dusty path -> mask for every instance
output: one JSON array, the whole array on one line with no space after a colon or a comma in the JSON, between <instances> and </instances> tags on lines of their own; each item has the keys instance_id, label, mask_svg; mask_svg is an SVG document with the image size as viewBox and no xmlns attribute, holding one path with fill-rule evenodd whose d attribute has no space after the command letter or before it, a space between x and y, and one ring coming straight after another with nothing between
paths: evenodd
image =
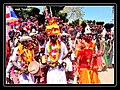
<instances>
[{"instance_id":1,"label":"dusty path","mask_svg":"<svg viewBox=\"0 0 120 90\"><path fill-rule=\"evenodd\" d=\"M102 72L98 72L99 77L101 82L101 84L114 84L114 69L112 67L111 69L107 69L107 71Z\"/></svg>"}]
</instances>

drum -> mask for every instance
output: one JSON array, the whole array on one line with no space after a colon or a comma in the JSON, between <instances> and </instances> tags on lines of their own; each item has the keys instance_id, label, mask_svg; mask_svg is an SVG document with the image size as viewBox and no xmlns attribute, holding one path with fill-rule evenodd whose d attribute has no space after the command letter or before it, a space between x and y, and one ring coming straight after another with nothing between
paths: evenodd
<instances>
[{"instance_id":1,"label":"drum","mask_svg":"<svg viewBox=\"0 0 120 90\"><path fill-rule=\"evenodd\" d=\"M28 65L28 72L29 72L34 75L37 76L39 76L41 73L40 65L37 61L33 61L29 63L31 64Z\"/></svg>"}]
</instances>

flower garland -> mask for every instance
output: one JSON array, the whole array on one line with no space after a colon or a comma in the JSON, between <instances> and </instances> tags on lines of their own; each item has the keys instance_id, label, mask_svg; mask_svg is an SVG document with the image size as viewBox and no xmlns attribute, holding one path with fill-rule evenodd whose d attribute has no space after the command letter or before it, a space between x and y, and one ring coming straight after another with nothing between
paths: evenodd
<instances>
[{"instance_id":1,"label":"flower garland","mask_svg":"<svg viewBox=\"0 0 120 90\"><path fill-rule=\"evenodd\" d=\"M18 54L21 55L21 58L18 59L19 62L22 62L22 60L26 62L30 62L33 61L34 57L33 56L34 50L31 50L23 48L21 44L19 44L18 46L19 50L18 48Z\"/></svg>"},{"instance_id":2,"label":"flower garland","mask_svg":"<svg viewBox=\"0 0 120 90\"><path fill-rule=\"evenodd\" d=\"M27 49L24 49L24 51L23 58L25 62L32 62L33 60L33 52Z\"/></svg>"},{"instance_id":3,"label":"flower garland","mask_svg":"<svg viewBox=\"0 0 120 90\"><path fill-rule=\"evenodd\" d=\"M54 62L58 61L58 59L60 55L61 49L61 45L59 40L56 41L56 46L54 47L52 43L53 42L49 42L48 47L48 51L50 58L50 60Z\"/></svg>"}]
</instances>

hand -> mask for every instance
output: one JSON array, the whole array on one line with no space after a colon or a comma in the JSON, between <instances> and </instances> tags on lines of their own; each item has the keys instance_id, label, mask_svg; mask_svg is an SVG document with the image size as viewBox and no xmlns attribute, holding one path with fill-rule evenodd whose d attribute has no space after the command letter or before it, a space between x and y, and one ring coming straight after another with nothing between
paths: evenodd
<instances>
[{"instance_id":1,"label":"hand","mask_svg":"<svg viewBox=\"0 0 120 90\"><path fill-rule=\"evenodd\" d=\"M71 54L72 52L72 50L70 50L69 49L68 54Z\"/></svg>"},{"instance_id":2,"label":"hand","mask_svg":"<svg viewBox=\"0 0 120 90\"><path fill-rule=\"evenodd\" d=\"M92 57L95 58L96 56L96 54L92 54Z\"/></svg>"},{"instance_id":3,"label":"hand","mask_svg":"<svg viewBox=\"0 0 120 90\"><path fill-rule=\"evenodd\" d=\"M25 71L26 70L22 67L21 66L20 70L23 74Z\"/></svg>"}]
</instances>

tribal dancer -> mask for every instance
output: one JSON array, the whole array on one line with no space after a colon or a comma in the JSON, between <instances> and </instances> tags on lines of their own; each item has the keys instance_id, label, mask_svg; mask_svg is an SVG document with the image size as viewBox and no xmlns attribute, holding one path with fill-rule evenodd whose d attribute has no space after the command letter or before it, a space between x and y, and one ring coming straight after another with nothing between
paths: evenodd
<instances>
[{"instance_id":1,"label":"tribal dancer","mask_svg":"<svg viewBox=\"0 0 120 90\"><path fill-rule=\"evenodd\" d=\"M56 20L51 21L53 20L51 19L50 18L49 25L46 26L46 31L50 39L47 43L45 48L45 52L47 63L49 66L47 74L47 84L67 84L66 76L65 71L65 63L63 61L67 56L68 55L68 51L65 45L62 41L58 40L58 36L60 33L60 29L56 22L53 22Z\"/></svg>"}]
</instances>

